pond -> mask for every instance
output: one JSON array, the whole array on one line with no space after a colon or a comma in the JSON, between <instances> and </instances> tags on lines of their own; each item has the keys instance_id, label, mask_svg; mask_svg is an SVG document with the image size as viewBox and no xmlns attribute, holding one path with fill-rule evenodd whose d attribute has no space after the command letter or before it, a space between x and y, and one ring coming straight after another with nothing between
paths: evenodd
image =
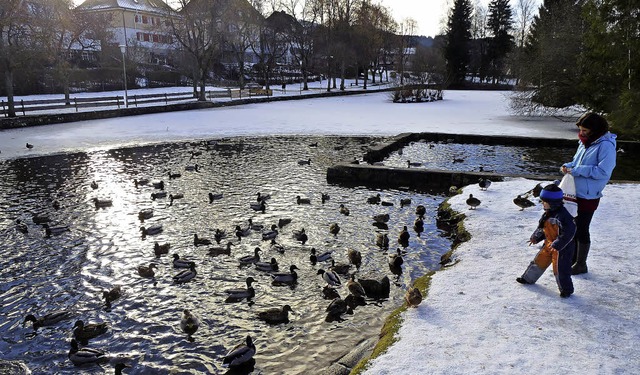
<instances>
[{"instance_id":1,"label":"pond","mask_svg":"<svg viewBox=\"0 0 640 375\"><path fill-rule=\"evenodd\" d=\"M405 289L414 279L438 267L440 257L451 244L434 225L437 206L444 197L421 192L398 190L377 191L363 186L347 187L326 183L326 169L337 162L361 157L371 145L389 140L375 137L284 137L238 138L164 144L14 160L0 163L0 229L1 241L0 285L0 352L5 360L24 360L34 373L77 374L77 370L67 357L74 321L109 323L108 332L90 341L89 346L108 351L114 359L109 364L83 366L83 374L113 373L114 364L122 360L132 366L126 374L179 374L223 373L222 359L228 350L251 335L257 347L253 373L309 374L326 368L364 339L377 336L386 316L401 303ZM329 268L330 262L310 263L310 248L331 252L338 263L347 263L347 249L359 250L364 257L360 269L350 269L360 277L379 279L387 275L391 280L390 297L379 300L369 299L341 321L326 322L326 308L331 301L323 297L324 282L316 271ZM388 268L388 253L376 245L377 233L387 233L394 253L402 226L412 228L417 204L426 206L424 231L420 235L412 230L401 274ZM298 266L298 284L293 286L272 286L270 275L251 266L241 266L237 258L252 254L255 247L262 248L262 261L276 258L282 273L292 265ZM273 250L257 230L239 239L233 235L236 224L246 229L249 219L268 228L285 217L292 222L279 230L276 240L285 247L284 254ZM213 240L216 228L228 233L222 244L232 241L231 255L209 256L209 246L194 246L194 234ZM22 325L26 314L40 315L57 310L70 310L72 317L34 332L30 323ZM196 263L197 277L178 285L172 279L178 272L171 263L173 253ZM291 305L290 323L271 325L257 319L258 312L287 304ZM227 304L225 289L244 287L246 277L254 277L255 298ZM188 309L201 319L201 326L190 340L180 327L182 310ZM184 195L182 199L150 198L159 191L151 184L135 186L134 179L163 180L167 194ZM49 217L51 227L68 226L69 230L49 238L33 216ZM123 295L106 308L101 293L119 285ZM271 195L264 213L251 209L258 192ZM155 279L140 277L137 266L155 263ZM162 233L141 237L140 227L162 224ZM388 229L373 226L373 215L389 214ZM154 242L170 244L169 254L154 255ZM309 238L305 245L293 238L293 231L304 228ZM378 193L393 206L367 203L367 198ZM138 215L142 209L153 209L153 216L141 222ZM97 208L92 198L110 199L113 204ZM15 219L27 224L27 234L16 230ZM338 292L343 299L348 294L343 276ZM336 236L328 232L332 222L341 227ZM348 217L339 212L340 203L351 209ZM296 204L297 195L310 199L310 204ZM222 198L209 202L208 193L222 194ZM399 200L411 198L409 207L401 207ZM321 193L331 197L322 204Z\"/></svg>"}]
</instances>

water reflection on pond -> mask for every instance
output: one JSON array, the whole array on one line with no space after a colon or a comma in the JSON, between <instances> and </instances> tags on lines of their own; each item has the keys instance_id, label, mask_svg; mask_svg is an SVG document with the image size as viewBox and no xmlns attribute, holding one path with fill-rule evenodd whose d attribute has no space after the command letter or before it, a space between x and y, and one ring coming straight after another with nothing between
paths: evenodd
<instances>
[{"instance_id":1,"label":"water reflection on pond","mask_svg":"<svg viewBox=\"0 0 640 375\"><path fill-rule=\"evenodd\" d=\"M218 140L218 144L203 142L179 143L16 160L0 163L0 231L3 258L0 262L0 311L5 318L0 323L0 350L4 359L25 360L35 373L77 373L67 356L73 323L79 318L87 322L106 321L110 326L108 333L90 341L91 346L108 350L112 356L125 358L130 365L129 374L160 373L223 373L221 357L249 333L256 341L255 372L296 374L318 372L365 338L376 337L387 314L400 303L405 287L416 277L436 268L441 254L448 250L449 243L435 227L435 210L442 197L399 190L375 191L365 187L347 187L326 184L326 168L339 161L360 158L371 145L383 139L330 137L267 137ZM347 263L347 249L360 250L364 257L358 275L371 278L392 277L391 294L389 300L370 300L342 322L324 322L328 303L322 296L323 281L316 270L329 267L329 263L310 264L310 248L332 252L337 262ZM396 239L403 225L412 226L418 203L427 207L424 231L419 237L412 230L402 275L394 275L388 267L388 254L375 245L376 233L388 233L392 252L397 248ZM252 254L255 247L261 247L263 261L275 257L284 272L294 263L299 269L297 286L272 286L269 274L238 263L238 257ZM284 254L272 250L256 230L240 240L233 235L236 224L246 228L248 219L267 227L283 218L292 218L291 223L281 229L276 240L286 248ZM21 326L26 313L40 314L61 309L70 309L74 318L40 330L31 338L31 325ZM213 239L216 228L225 230L233 244L230 256L209 256L208 246L194 246L193 235ZM170 263L173 252L197 263L197 276L185 284L175 284L171 278L178 273ZM257 319L258 311L291 304L290 324L269 325ZM256 278L254 299L225 304L225 289L243 287L248 276ZM201 318L202 324L191 342L179 327L180 317L185 307ZM163 180L167 194L185 195L171 204L168 198L151 199L151 194L158 191L150 184L135 187L134 179ZM33 223L33 214L50 217L52 227L67 225L70 230L46 239L42 227ZM101 298L102 292L120 284L124 295L107 311ZM249 208L259 192L272 194L264 214ZM138 264L157 264L155 280L143 278L136 271ZM88 366L82 370L90 374L113 373L113 362L102 366ZM389 213L388 231L372 225L374 215ZM140 226L163 225L162 233L141 237ZM171 243L169 254L155 257L153 243ZM395 206L367 204L367 198L377 193ZM304 245L292 238L293 231L304 228L310 239ZM97 209L92 198L112 199L110 206ZM27 235L15 230L16 217L28 225ZM144 209L152 209L154 216L141 222L137 214ZM311 205L296 205L297 195L311 199ZM329 233L330 223L338 223L341 229L336 236ZM350 208L350 216L339 214L340 203ZM411 206L400 208L400 198L411 198ZM208 193L222 194L222 198L209 203ZM327 193L331 198L322 205L320 193ZM347 293L344 283L338 290L343 298ZM182 176L170 179L169 173ZM186 170L198 164L198 170Z\"/></svg>"}]
</instances>

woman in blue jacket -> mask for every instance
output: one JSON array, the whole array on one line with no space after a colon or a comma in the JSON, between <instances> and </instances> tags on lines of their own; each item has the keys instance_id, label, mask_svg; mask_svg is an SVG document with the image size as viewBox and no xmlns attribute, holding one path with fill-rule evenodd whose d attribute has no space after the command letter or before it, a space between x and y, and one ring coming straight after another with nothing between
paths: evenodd
<instances>
[{"instance_id":1,"label":"woman in blue jacket","mask_svg":"<svg viewBox=\"0 0 640 375\"><path fill-rule=\"evenodd\" d=\"M616 135L609 132L609 126L606 120L598 114L592 113L586 113L578 119L576 124L579 129L579 145L572 161L562 165L561 170L564 174L570 173L574 178L576 187L576 195L578 206L578 213L575 219L577 229L575 238L576 246L572 268L572 275L582 274L588 271L586 262L591 243L589 229L592 218L602 196L602 191L609 180L616 165Z\"/></svg>"}]
</instances>

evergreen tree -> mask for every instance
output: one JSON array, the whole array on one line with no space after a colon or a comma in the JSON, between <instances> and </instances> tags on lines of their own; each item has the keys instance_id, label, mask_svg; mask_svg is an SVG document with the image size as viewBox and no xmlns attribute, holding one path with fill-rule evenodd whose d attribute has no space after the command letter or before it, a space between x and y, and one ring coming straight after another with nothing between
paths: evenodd
<instances>
[{"instance_id":1,"label":"evergreen tree","mask_svg":"<svg viewBox=\"0 0 640 375\"><path fill-rule=\"evenodd\" d=\"M510 33L513 28L512 10L509 4L509 0L492 0L489 5L487 27L491 34L488 47L488 57L490 69L490 74L493 78L494 84L505 75L505 61L508 54L513 48L513 37Z\"/></svg>"},{"instance_id":2,"label":"evergreen tree","mask_svg":"<svg viewBox=\"0 0 640 375\"><path fill-rule=\"evenodd\" d=\"M467 69L470 61L469 42L471 38L471 20L472 8L470 0L455 0L450 13L445 34L446 40L444 55L446 61L448 76L452 86L460 86L464 85Z\"/></svg>"}]
</instances>

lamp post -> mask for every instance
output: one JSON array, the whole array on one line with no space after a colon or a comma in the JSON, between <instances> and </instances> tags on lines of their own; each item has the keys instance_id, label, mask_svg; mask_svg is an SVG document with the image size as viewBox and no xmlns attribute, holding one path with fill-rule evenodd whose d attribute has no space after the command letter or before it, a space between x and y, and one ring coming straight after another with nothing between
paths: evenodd
<instances>
[{"instance_id":1,"label":"lamp post","mask_svg":"<svg viewBox=\"0 0 640 375\"><path fill-rule=\"evenodd\" d=\"M122 54L123 69L124 85L124 96L125 108L128 108L128 101L127 84L126 65L125 56L126 50L126 46L127 45L123 44L119 46Z\"/></svg>"}]
</instances>

